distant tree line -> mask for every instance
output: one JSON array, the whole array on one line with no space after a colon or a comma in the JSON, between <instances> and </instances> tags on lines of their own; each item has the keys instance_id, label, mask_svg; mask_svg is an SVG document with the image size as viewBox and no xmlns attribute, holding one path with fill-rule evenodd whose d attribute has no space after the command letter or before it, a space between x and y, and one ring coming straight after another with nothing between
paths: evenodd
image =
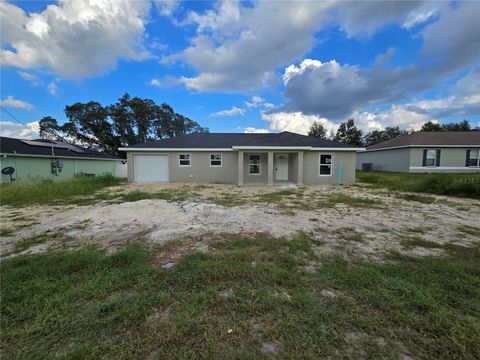
<instances>
[{"instance_id":1,"label":"distant tree line","mask_svg":"<svg viewBox=\"0 0 480 360\"><path fill-rule=\"evenodd\" d=\"M79 102L65 107L65 113L68 120L60 126L55 118L48 116L41 119L39 123L41 137L46 139L59 140L118 155L118 147L132 145L152 140L168 138L184 134L208 132L208 128L203 128L196 122L174 111L172 107L165 103L158 105L153 100L136 97L131 97L126 93L114 104L103 106L98 102L92 101L84 103Z\"/></svg>"},{"instance_id":2,"label":"distant tree line","mask_svg":"<svg viewBox=\"0 0 480 360\"><path fill-rule=\"evenodd\" d=\"M327 134L327 129L319 122L314 122L309 129L308 135L342 142L354 145L367 146L385 141L414 132L414 130L401 130L398 126L392 127L387 127L383 130L373 130L363 134L362 130L357 128L352 117L345 122L342 122L335 133L333 131ZM424 124L419 131L433 131L437 132L446 131L480 131L480 127L472 128L468 120L464 120L457 123L441 124L435 123L430 121Z\"/></svg>"}]
</instances>

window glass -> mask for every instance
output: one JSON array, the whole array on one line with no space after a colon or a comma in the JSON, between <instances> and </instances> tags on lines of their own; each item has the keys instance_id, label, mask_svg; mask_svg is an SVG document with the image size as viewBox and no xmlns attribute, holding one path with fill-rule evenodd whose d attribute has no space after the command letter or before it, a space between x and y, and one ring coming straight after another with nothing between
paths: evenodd
<instances>
[{"instance_id":1,"label":"window glass","mask_svg":"<svg viewBox=\"0 0 480 360\"><path fill-rule=\"evenodd\" d=\"M191 155L189 154L180 154L179 157L179 165L182 166L190 166L191 164Z\"/></svg>"},{"instance_id":2,"label":"window glass","mask_svg":"<svg viewBox=\"0 0 480 360\"><path fill-rule=\"evenodd\" d=\"M332 171L332 155L328 154L321 154L320 156L320 160L319 175L323 176L327 176L331 175Z\"/></svg>"},{"instance_id":3,"label":"window glass","mask_svg":"<svg viewBox=\"0 0 480 360\"><path fill-rule=\"evenodd\" d=\"M249 174L256 175L260 174L261 172L261 166L260 159L260 155L249 155Z\"/></svg>"},{"instance_id":4,"label":"window glass","mask_svg":"<svg viewBox=\"0 0 480 360\"><path fill-rule=\"evenodd\" d=\"M435 166L436 160L436 150L434 149L431 149L427 150L426 162L426 166Z\"/></svg>"},{"instance_id":5,"label":"window glass","mask_svg":"<svg viewBox=\"0 0 480 360\"><path fill-rule=\"evenodd\" d=\"M480 166L480 158L479 160L480 151L477 149L473 149L469 151L471 152L470 153L468 166Z\"/></svg>"},{"instance_id":6,"label":"window glass","mask_svg":"<svg viewBox=\"0 0 480 360\"><path fill-rule=\"evenodd\" d=\"M210 157L210 165L213 166L222 166L222 155L220 154L211 154Z\"/></svg>"}]
</instances>

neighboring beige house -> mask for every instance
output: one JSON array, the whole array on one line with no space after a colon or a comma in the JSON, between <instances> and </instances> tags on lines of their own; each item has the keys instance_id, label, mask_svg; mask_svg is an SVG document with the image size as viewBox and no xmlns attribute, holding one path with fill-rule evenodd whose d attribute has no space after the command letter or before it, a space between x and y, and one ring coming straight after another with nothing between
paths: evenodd
<instances>
[{"instance_id":1,"label":"neighboring beige house","mask_svg":"<svg viewBox=\"0 0 480 360\"><path fill-rule=\"evenodd\" d=\"M355 181L355 172L356 152L361 148L333 141L287 132L263 134L213 133L184 135L169 139L149 142L118 149L127 152L128 168L128 178L130 182L182 182L187 181L240 184L321 184L350 183Z\"/></svg>"},{"instance_id":2,"label":"neighboring beige house","mask_svg":"<svg viewBox=\"0 0 480 360\"><path fill-rule=\"evenodd\" d=\"M395 172L427 173L432 172L480 172L480 131L472 131L468 132L417 132L369 146L363 151L357 153L357 169L380 171Z\"/></svg>"}]
</instances>

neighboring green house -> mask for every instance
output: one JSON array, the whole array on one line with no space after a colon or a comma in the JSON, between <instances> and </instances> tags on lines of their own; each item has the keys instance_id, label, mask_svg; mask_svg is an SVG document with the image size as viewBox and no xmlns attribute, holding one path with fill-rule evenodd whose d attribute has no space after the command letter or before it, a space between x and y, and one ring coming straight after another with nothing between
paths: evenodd
<instances>
[{"instance_id":1,"label":"neighboring green house","mask_svg":"<svg viewBox=\"0 0 480 360\"><path fill-rule=\"evenodd\" d=\"M108 173L118 177L127 177L126 161L117 157L104 153L60 142L40 139L36 140L24 140L5 137L0 137L0 168L2 169L1 182L10 182L10 175L4 175L3 170L8 167L13 167L15 170L11 177L16 181L35 180L52 180L57 181L72 178L77 175L83 174L92 176Z\"/></svg>"},{"instance_id":2,"label":"neighboring green house","mask_svg":"<svg viewBox=\"0 0 480 360\"><path fill-rule=\"evenodd\" d=\"M369 146L365 150L357 153L357 170L363 170L383 171L390 172L430 173L443 172L461 172L465 173L480 172L480 131L472 131L468 132L416 132L383 142Z\"/></svg>"}]
</instances>

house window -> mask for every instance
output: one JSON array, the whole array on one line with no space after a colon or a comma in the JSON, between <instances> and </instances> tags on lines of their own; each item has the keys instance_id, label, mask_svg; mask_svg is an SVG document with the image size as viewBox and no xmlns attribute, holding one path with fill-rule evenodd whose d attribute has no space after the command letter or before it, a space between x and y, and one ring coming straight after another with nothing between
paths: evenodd
<instances>
[{"instance_id":1,"label":"house window","mask_svg":"<svg viewBox=\"0 0 480 360\"><path fill-rule=\"evenodd\" d=\"M425 166L428 167L434 167L436 164L436 159L437 151L434 149L430 149L426 151Z\"/></svg>"},{"instance_id":2,"label":"house window","mask_svg":"<svg viewBox=\"0 0 480 360\"><path fill-rule=\"evenodd\" d=\"M332 173L332 155L330 154L320 154L320 158L319 175L322 176L330 176Z\"/></svg>"},{"instance_id":3,"label":"house window","mask_svg":"<svg viewBox=\"0 0 480 360\"><path fill-rule=\"evenodd\" d=\"M222 155L220 154L211 154L210 157L210 166L215 167L221 167L222 165Z\"/></svg>"},{"instance_id":4,"label":"house window","mask_svg":"<svg viewBox=\"0 0 480 360\"><path fill-rule=\"evenodd\" d=\"M260 175L261 173L261 159L260 155L249 155L249 174L252 175Z\"/></svg>"},{"instance_id":5,"label":"house window","mask_svg":"<svg viewBox=\"0 0 480 360\"><path fill-rule=\"evenodd\" d=\"M183 167L187 167L191 165L191 154L180 154L179 157L179 166Z\"/></svg>"},{"instance_id":6,"label":"house window","mask_svg":"<svg viewBox=\"0 0 480 360\"><path fill-rule=\"evenodd\" d=\"M467 166L470 167L476 167L480 166L480 150L478 149L473 149L471 150L467 150L467 156L468 154L467 161Z\"/></svg>"}]
</instances>

